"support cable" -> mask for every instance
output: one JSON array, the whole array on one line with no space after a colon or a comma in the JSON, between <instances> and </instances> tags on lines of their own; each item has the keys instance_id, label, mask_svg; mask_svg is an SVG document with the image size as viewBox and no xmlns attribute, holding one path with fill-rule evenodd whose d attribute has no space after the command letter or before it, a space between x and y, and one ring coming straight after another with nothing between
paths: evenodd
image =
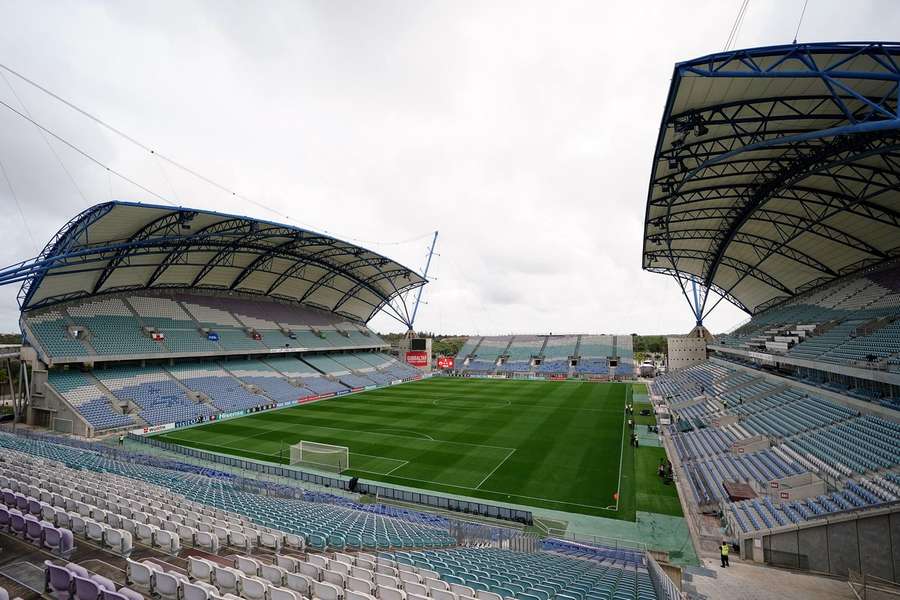
<instances>
[{"instance_id":1,"label":"support cable","mask_svg":"<svg viewBox=\"0 0 900 600\"><path fill-rule=\"evenodd\" d=\"M0 160L0 174L2 174L10 191L19 214L22 220L25 229L35 249L36 254L40 252L40 249L33 235L23 211L20 203L10 179L9 178L2 160Z\"/></svg>"},{"instance_id":2,"label":"support cable","mask_svg":"<svg viewBox=\"0 0 900 600\"><path fill-rule=\"evenodd\" d=\"M803 8L802 9L798 22L793 41L793 44L797 45L797 40L800 28L802 24L806 9L808 4L808 0L804 0Z\"/></svg>"},{"instance_id":3,"label":"support cable","mask_svg":"<svg viewBox=\"0 0 900 600\"><path fill-rule=\"evenodd\" d=\"M88 208L91 204L77 183L73 175L67 168L59 155L50 142L41 128L38 128L38 132L68 178L78 194L82 199ZM0 75L27 116L31 118L31 113L14 88L4 73L0 72Z\"/></svg>"},{"instance_id":4,"label":"support cable","mask_svg":"<svg viewBox=\"0 0 900 600\"><path fill-rule=\"evenodd\" d=\"M339 237L326 229L295 219L288 215L238 192L223 184L168 156L157 151L150 146L75 104L69 101L45 87L8 66L0 62L0 69L4 70L63 104L74 111L132 144L226 194L234 198L251 204L278 216L279 218L299 224L308 229ZM350 237L339 236L345 240L368 245L389 246L405 244L431 236L433 232L426 232L421 235L405 240L384 242L380 242Z\"/></svg>"},{"instance_id":5,"label":"support cable","mask_svg":"<svg viewBox=\"0 0 900 600\"><path fill-rule=\"evenodd\" d=\"M730 50L735 44L749 4L749 0L742 0L742 2L725 44L724 51Z\"/></svg>"},{"instance_id":6,"label":"support cable","mask_svg":"<svg viewBox=\"0 0 900 600\"><path fill-rule=\"evenodd\" d=\"M175 206L175 204L163 196L144 186L138 183L132 179L105 164L90 154L63 138L5 102L0 99L0 104L4 107L30 122L51 136L83 156L95 164L105 169L109 172L116 175L120 178L169 205Z\"/></svg>"}]
</instances>

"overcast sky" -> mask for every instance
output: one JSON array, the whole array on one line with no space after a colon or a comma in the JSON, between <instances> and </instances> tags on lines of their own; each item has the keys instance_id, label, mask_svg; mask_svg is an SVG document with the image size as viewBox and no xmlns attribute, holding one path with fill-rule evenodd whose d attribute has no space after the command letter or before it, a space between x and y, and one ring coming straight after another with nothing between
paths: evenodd
<instances>
[{"instance_id":1,"label":"overcast sky","mask_svg":"<svg viewBox=\"0 0 900 600\"><path fill-rule=\"evenodd\" d=\"M674 62L722 50L741 0L701 2L471 2L453 1L359 2L17 2L0 0L0 60L142 141L278 212L237 201L152 158L12 77L0 81L0 98L38 121L177 205L214 209L310 226L366 245L421 271L428 240L389 245L440 230L438 250L416 328L475 334L566 332L658 333L687 332L694 323L673 279L641 271L642 229L651 159ZM0 106L0 158L28 224L24 227L6 182L0 176L0 264L7 265L34 256L56 230L85 207L111 199L161 203L158 199L112 176L54 140L48 143L33 126ZM811 1L800 31L799 41L890 40L900 33L898 2ZM803 0L751 1L735 46L747 47L791 42ZM17 331L16 289L0 287L0 331ZM707 323L714 332L728 329L746 316L723 302ZM382 314L370 324L379 331L397 330L399 326Z\"/></svg>"}]
</instances>

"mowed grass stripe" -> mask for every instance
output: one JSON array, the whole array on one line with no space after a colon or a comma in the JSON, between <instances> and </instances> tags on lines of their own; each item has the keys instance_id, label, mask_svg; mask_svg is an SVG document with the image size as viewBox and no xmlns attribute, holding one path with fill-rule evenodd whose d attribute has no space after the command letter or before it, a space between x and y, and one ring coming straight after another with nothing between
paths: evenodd
<instances>
[{"instance_id":1,"label":"mowed grass stripe","mask_svg":"<svg viewBox=\"0 0 900 600\"><path fill-rule=\"evenodd\" d=\"M171 442L274 462L287 462L287 446L302 439L347 446L351 449L351 465L361 477L415 487L569 511L611 515L607 507L616 505L613 496L618 489L626 384L614 384L446 379L436 378L212 424L161 436Z\"/></svg>"}]
</instances>

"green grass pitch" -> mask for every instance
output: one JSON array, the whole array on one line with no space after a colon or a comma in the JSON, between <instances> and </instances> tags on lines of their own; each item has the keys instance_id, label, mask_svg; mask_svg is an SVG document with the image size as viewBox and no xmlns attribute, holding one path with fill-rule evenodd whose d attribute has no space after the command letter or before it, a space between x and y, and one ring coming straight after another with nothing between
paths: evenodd
<instances>
[{"instance_id":1,"label":"green grass pitch","mask_svg":"<svg viewBox=\"0 0 900 600\"><path fill-rule=\"evenodd\" d=\"M655 478L656 465L663 449L630 447L623 408L631 395L631 384L435 378L302 405L159 435L161 439L192 447L277 463L289 463L288 445L304 440L350 447L350 473L364 479L491 500L631 520L637 510L681 515L674 486L665 486Z\"/></svg>"}]
</instances>

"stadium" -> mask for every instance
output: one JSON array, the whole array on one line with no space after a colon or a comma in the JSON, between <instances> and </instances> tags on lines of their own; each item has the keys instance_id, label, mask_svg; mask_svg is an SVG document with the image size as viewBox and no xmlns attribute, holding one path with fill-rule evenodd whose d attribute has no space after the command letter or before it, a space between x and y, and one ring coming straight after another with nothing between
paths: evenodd
<instances>
[{"instance_id":1,"label":"stadium","mask_svg":"<svg viewBox=\"0 0 900 600\"><path fill-rule=\"evenodd\" d=\"M0 597L162 600L671 600L696 597L711 576L728 583L727 557L754 577L814 576L855 594L895 593L900 575L900 44L873 42L797 44L721 52L675 64L655 149L647 148L650 170L640 268L675 278L697 326L669 340L664 372L639 362L633 335L588 333L468 336L454 356L436 356L431 337L416 334L411 297L428 285L428 275L355 242L294 225L203 209L118 200L99 203L71 217L36 256L0 270L0 285L16 287L22 345L0 347L14 414L0 431ZM726 334L713 334L703 323L722 300L743 309L748 319ZM408 332L393 344L370 326L375 315L388 315ZM788 583L783 597L811 597L807 583Z\"/></svg>"}]
</instances>

